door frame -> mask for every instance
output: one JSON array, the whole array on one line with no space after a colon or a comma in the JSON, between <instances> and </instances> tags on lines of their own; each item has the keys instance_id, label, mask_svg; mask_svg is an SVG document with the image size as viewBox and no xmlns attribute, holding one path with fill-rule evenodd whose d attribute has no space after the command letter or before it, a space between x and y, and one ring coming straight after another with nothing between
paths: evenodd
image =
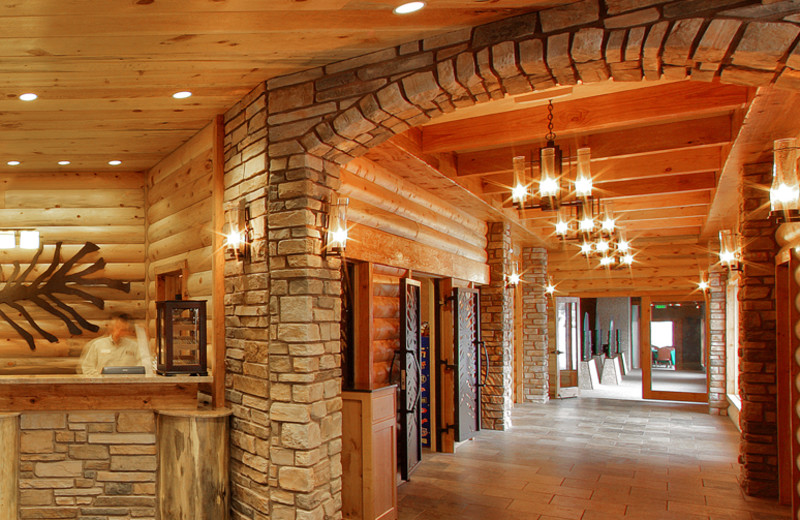
<instances>
[{"instance_id":1,"label":"door frame","mask_svg":"<svg viewBox=\"0 0 800 520\"><path fill-rule=\"evenodd\" d=\"M643 399L662 400L669 400L704 403L708 402L710 374L709 359L709 319L710 315L709 302L707 296L677 296L671 295L665 296L651 295L641 297L640 316L640 356L642 371L642 395ZM705 323L704 346L706 374L706 393L662 391L664 390L652 390L652 357L650 343L651 305L653 301L673 301L678 302L703 301L705 305Z\"/></svg>"}]
</instances>

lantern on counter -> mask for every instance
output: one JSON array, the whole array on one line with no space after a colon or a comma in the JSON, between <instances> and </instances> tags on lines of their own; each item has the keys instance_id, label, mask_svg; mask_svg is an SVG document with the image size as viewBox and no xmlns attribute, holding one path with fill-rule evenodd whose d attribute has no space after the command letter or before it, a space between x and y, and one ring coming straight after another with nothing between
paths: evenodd
<instances>
[{"instance_id":1,"label":"lantern on counter","mask_svg":"<svg viewBox=\"0 0 800 520\"><path fill-rule=\"evenodd\" d=\"M156 301L157 315L156 329L157 343L157 373L163 375L207 375L206 314L206 301L173 300L175 301Z\"/></svg>"}]
</instances>

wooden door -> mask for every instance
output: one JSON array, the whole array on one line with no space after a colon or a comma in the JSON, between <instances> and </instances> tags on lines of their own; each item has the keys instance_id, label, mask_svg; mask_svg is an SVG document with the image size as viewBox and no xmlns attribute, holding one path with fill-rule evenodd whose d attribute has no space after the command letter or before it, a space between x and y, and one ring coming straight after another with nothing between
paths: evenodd
<instances>
[{"instance_id":1,"label":"wooden door","mask_svg":"<svg viewBox=\"0 0 800 520\"><path fill-rule=\"evenodd\" d=\"M421 283L404 277L401 281L400 294L401 299L400 310L400 342L402 358L401 365L400 394L400 430L398 434L398 460L402 479L407 480L421 460L421 408L420 404L421 386L420 346L421 340Z\"/></svg>"},{"instance_id":2,"label":"wooden door","mask_svg":"<svg viewBox=\"0 0 800 520\"><path fill-rule=\"evenodd\" d=\"M558 388L557 397L573 397L577 395L578 379L578 365L581 347L580 304L580 298L558 297L556 301L556 366L558 382Z\"/></svg>"},{"instance_id":3,"label":"wooden door","mask_svg":"<svg viewBox=\"0 0 800 520\"><path fill-rule=\"evenodd\" d=\"M705 300L691 297L681 298L674 296L661 297L655 296L643 296L641 300L640 339L640 355L642 371L642 395L644 399L685 401L708 403L708 332L709 306ZM700 355L704 364L700 370L685 370L681 368L682 358L681 343L678 339L684 333L669 336L670 347L658 342L660 331L655 325L661 323L666 324L671 322L654 316L654 312L662 311L673 306L677 307L684 306L693 307L698 310L695 314L702 315L703 319L699 325L688 321L680 327L699 329L693 332L701 337ZM670 374L676 375L682 371L682 377L663 377ZM659 355L661 350L666 348L663 358ZM660 374L656 371L668 370Z\"/></svg>"},{"instance_id":4,"label":"wooden door","mask_svg":"<svg viewBox=\"0 0 800 520\"><path fill-rule=\"evenodd\" d=\"M477 290L464 288L455 288L453 293L455 306L454 325L455 360L456 364L455 393L457 401L455 408L455 440L459 442L471 439L480 428L481 412L480 406L481 398L481 366L480 317L479 294Z\"/></svg>"}]
</instances>

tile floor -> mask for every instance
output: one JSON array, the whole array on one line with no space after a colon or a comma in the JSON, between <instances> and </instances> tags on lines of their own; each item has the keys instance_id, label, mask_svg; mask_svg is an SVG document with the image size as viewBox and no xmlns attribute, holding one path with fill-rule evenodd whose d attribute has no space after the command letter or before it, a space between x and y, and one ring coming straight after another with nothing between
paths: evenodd
<instances>
[{"instance_id":1,"label":"tile floor","mask_svg":"<svg viewBox=\"0 0 800 520\"><path fill-rule=\"evenodd\" d=\"M738 433L729 419L707 415L705 406L692 404L624 401L583 398L517 406L514 412L514 428L506 432L482 431L477 438L460 446L455 455L428 453L410 480L398 489L400 520L484 519L491 520L610 520L614 519L679 520L789 520L792 512L773 501L745 497L739 489L737 457Z\"/></svg>"}]
</instances>

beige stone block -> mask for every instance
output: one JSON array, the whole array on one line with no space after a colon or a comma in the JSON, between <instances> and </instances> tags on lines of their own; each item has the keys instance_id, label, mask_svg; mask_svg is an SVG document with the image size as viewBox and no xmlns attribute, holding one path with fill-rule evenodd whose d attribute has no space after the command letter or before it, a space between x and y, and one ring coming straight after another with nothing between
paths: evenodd
<instances>
[{"instance_id":1,"label":"beige stone block","mask_svg":"<svg viewBox=\"0 0 800 520\"><path fill-rule=\"evenodd\" d=\"M29 429L61 429L66 427L66 414L62 413L43 413L31 412L29 413L23 413L20 418L20 427L22 430Z\"/></svg>"},{"instance_id":2,"label":"beige stone block","mask_svg":"<svg viewBox=\"0 0 800 520\"><path fill-rule=\"evenodd\" d=\"M780 60L800 33L800 28L793 24L774 22L753 22L748 24L743 35L732 56L732 64L739 66L765 70L775 70Z\"/></svg>"},{"instance_id":3,"label":"beige stone block","mask_svg":"<svg viewBox=\"0 0 800 520\"><path fill-rule=\"evenodd\" d=\"M48 520L71 519L78 518L78 509L74 507L55 506L53 507L38 507L34 509L22 509L20 512L19 520L38 519Z\"/></svg>"},{"instance_id":4,"label":"beige stone block","mask_svg":"<svg viewBox=\"0 0 800 520\"><path fill-rule=\"evenodd\" d=\"M85 412L70 412L68 415L68 421L71 423L103 423L114 422L115 418L115 412L95 412L87 411Z\"/></svg>"},{"instance_id":5,"label":"beige stone block","mask_svg":"<svg viewBox=\"0 0 800 520\"><path fill-rule=\"evenodd\" d=\"M111 457L110 469L113 471L156 471L156 456L130 456L116 455Z\"/></svg>"},{"instance_id":6,"label":"beige stone block","mask_svg":"<svg viewBox=\"0 0 800 520\"><path fill-rule=\"evenodd\" d=\"M281 425L281 441L283 445L289 448L302 449L310 449L317 448L321 443L321 434L319 425L313 422L304 424L286 423Z\"/></svg>"},{"instance_id":7,"label":"beige stone block","mask_svg":"<svg viewBox=\"0 0 800 520\"><path fill-rule=\"evenodd\" d=\"M573 61L583 63L591 61L602 60L603 56L602 48L605 35L605 31L599 28L585 28L578 31L575 35L573 39L571 54Z\"/></svg>"},{"instance_id":8,"label":"beige stone block","mask_svg":"<svg viewBox=\"0 0 800 520\"><path fill-rule=\"evenodd\" d=\"M120 412L117 417L117 431L121 433L155 433L155 415L151 412Z\"/></svg>"},{"instance_id":9,"label":"beige stone block","mask_svg":"<svg viewBox=\"0 0 800 520\"><path fill-rule=\"evenodd\" d=\"M156 446L152 445L109 445L109 451L111 455L151 455L156 453Z\"/></svg>"},{"instance_id":10,"label":"beige stone block","mask_svg":"<svg viewBox=\"0 0 800 520\"><path fill-rule=\"evenodd\" d=\"M570 36L568 32L549 37L547 43L547 62L555 77L559 84L564 85L576 84L576 80L569 51Z\"/></svg>"},{"instance_id":11,"label":"beige stone block","mask_svg":"<svg viewBox=\"0 0 800 520\"><path fill-rule=\"evenodd\" d=\"M46 489L44 488L60 489L73 488L75 485L75 479L41 478L37 478L35 479L20 479L20 489Z\"/></svg>"},{"instance_id":12,"label":"beige stone block","mask_svg":"<svg viewBox=\"0 0 800 520\"><path fill-rule=\"evenodd\" d=\"M54 431L42 430L40 431L22 431L20 437L20 453L27 454L36 453L34 454L51 453L54 451Z\"/></svg>"},{"instance_id":13,"label":"beige stone block","mask_svg":"<svg viewBox=\"0 0 800 520\"><path fill-rule=\"evenodd\" d=\"M665 3L670 0L605 0L607 13L612 16L629 11L642 8Z\"/></svg>"},{"instance_id":14,"label":"beige stone block","mask_svg":"<svg viewBox=\"0 0 800 520\"><path fill-rule=\"evenodd\" d=\"M85 460L89 459L98 460L104 460L108 458L109 454L108 446L100 445L74 445L69 447L69 456L73 459Z\"/></svg>"},{"instance_id":15,"label":"beige stone block","mask_svg":"<svg viewBox=\"0 0 800 520\"><path fill-rule=\"evenodd\" d=\"M402 79L402 86L408 100L418 105L426 105L443 92L436 80L432 71L419 72Z\"/></svg>"},{"instance_id":16,"label":"beige stone block","mask_svg":"<svg viewBox=\"0 0 800 520\"><path fill-rule=\"evenodd\" d=\"M311 296L286 296L280 298L280 314L282 322L310 322L312 319L312 313L314 298Z\"/></svg>"},{"instance_id":17,"label":"beige stone block","mask_svg":"<svg viewBox=\"0 0 800 520\"><path fill-rule=\"evenodd\" d=\"M83 473L83 464L78 461L60 461L58 462L39 462L34 465L34 474L38 477L81 477Z\"/></svg>"},{"instance_id":18,"label":"beige stone block","mask_svg":"<svg viewBox=\"0 0 800 520\"><path fill-rule=\"evenodd\" d=\"M270 91L268 105L270 114L296 109L304 106L311 105L314 101L314 85L312 81L300 84Z\"/></svg>"},{"instance_id":19,"label":"beige stone block","mask_svg":"<svg viewBox=\"0 0 800 520\"><path fill-rule=\"evenodd\" d=\"M155 480L155 472L121 472L99 471L97 473L96 480L100 482L147 482Z\"/></svg>"},{"instance_id":20,"label":"beige stone block","mask_svg":"<svg viewBox=\"0 0 800 520\"><path fill-rule=\"evenodd\" d=\"M613 16L605 19L604 24L607 29L625 28L645 25L657 21L660 17L659 11L655 8L649 8L647 9L643 9L617 16Z\"/></svg>"},{"instance_id":21,"label":"beige stone block","mask_svg":"<svg viewBox=\"0 0 800 520\"><path fill-rule=\"evenodd\" d=\"M694 61L715 64L714 70L719 69L719 64L726 55L731 44L741 25L741 22L737 20L712 20L702 37L693 56Z\"/></svg>"},{"instance_id":22,"label":"beige stone block","mask_svg":"<svg viewBox=\"0 0 800 520\"><path fill-rule=\"evenodd\" d=\"M19 493L19 502L21 506L49 506L54 504L54 494L52 489L22 489Z\"/></svg>"},{"instance_id":23,"label":"beige stone block","mask_svg":"<svg viewBox=\"0 0 800 520\"><path fill-rule=\"evenodd\" d=\"M314 489L314 472L308 468L284 467L279 469L279 483L282 488L294 491L307 492Z\"/></svg>"},{"instance_id":24,"label":"beige stone block","mask_svg":"<svg viewBox=\"0 0 800 520\"><path fill-rule=\"evenodd\" d=\"M311 323L306 324L296 323L280 323L278 326L278 339L282 341L292 342L315 341L320 341L320 330L319 325Z\"/></svg>"},{"instance_id":25,"label":"beige stone block","mask_svg":"<svg viewBox=\"0 0 800 520\"><path fill-rule=\"evenodd\" d=\"M310 408L308 405L300 404L295 404L276 402L271 405L270 410L271 420L298 423L307 423L310 419Z\"/></svg>"},{"instance_id":26,"label":"beige stone block","mask_svg":"<svg viewBox=\"0 0 800 520\"><path fill-rule=\"evenodd\" d=\"M598 0L582 0L577 2L544 10L540 12L540 19L543 32L549 33L567 28L590 23L599 20L600 13Z\"/></svg>"},{"instance_id":27,"label":"beige stone block","mask_svg":"<svg viewBox=\"0 0 800 520\"><path fill-rule=\"evenodd\" d=\"M155 444L155 434L139 433L123 433L111 434L97 433L97 434L88 434L88 442L91 444Z\"/></svg>"},{"instance_id":28,"label":"beige stone block","mask_svg":"<svg viewBox=\"0 0 800 520\"><path fill-rule=\"evenodd\" d=\"M682 66L686 65L692 45L704 21L700 18L687 19L681 20L674 23L669 35L666 40L662 54L663 61L669 64Z\"/></svg>"}]
</instances>

